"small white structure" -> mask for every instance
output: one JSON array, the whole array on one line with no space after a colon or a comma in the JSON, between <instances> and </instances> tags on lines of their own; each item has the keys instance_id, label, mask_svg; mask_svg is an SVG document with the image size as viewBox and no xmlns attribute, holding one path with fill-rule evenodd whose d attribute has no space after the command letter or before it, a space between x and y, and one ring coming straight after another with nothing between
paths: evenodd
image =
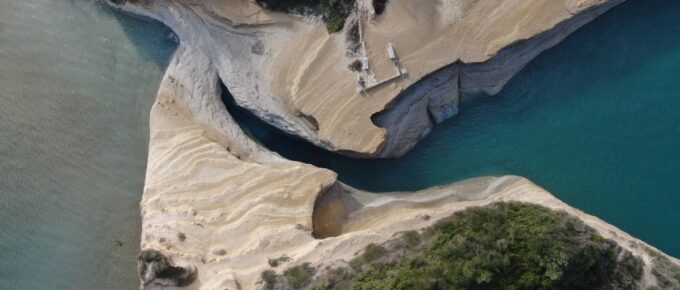
<instances>
[{"instance_id":1,"label":"small white structure","mask_svg":"<svg viewBox=\"0 0 680 290\"><path fill-rule=\"evenodd\" d=\"M362 60L362 70L366 71L369 70L370 66L369 68L369 59L367 57L363 57Z\"/></svg>"},{"instance_id":2,"label":"small white structure","mask_svg":"<svg viewBox=\"0 0 680 290\"><path fill-rule=\"evenodd\" d=\"M387 51L389 59L395 61L397 57L396 58L396 54L394 46L390 41L387 46Z\"/></svg>"}]
</instances>

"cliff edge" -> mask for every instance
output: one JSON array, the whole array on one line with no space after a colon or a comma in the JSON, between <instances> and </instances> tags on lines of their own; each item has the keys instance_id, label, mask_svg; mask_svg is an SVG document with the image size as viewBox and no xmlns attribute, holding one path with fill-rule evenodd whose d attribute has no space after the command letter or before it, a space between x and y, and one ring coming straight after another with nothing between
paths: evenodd
<instances>
[{"instance_id":1,"label":"cliff edge","mask_svg":"<svg viewBox=\"0 0 680 290\"><path fill-rule=\"evenodd\" d=\"M315 16L299 16L269 11L250 0L134 0L115 0L112 5L129 12L153 18L163 22L175 31L183 45L201 50L215 67L219 78L234 97L238 105L248 109L263 120L290 134L298 136L329 150L356 157L400 157L428 134L433 125L457 114L459 98L497 93L507 81L542 51L556 44L572 32L624 0L514 0L492 1L460 0L451 1L435 0L390 0L382 14L376 14L369 0L356 0L356 9L349 15L341 32L329 34L323 22Z\"/></svg>"},{"instance_id":2,"label":"cliff edge","mask_svg":"<svg viewBox=\"0 0 680 290\"><path fill-rule=\"evenodd\" d=\"M220 88L217 84L217 71L203 51L181 45L171 61L152 109L150 123L151 133L146 181L141 207L142 223L140 266L142 289L257 289L265 287L260 277L263 271L272 269L272 260L293 265L308 263L318 268L345 263L370 244L385 242L401 231L422 229L453 213L474 206L482 206L501 201L516 201L534 203L575 216L594 229L601 235L616 242L645 263L641 287L660 285L652 268L658 258L678 266L678 261L597 218L570 207L547 192L524 178L513 176L479 178L413 193L374 194L353 189L338 182L335 173L308 165L286 160L262 147L246 136L230 117L220 98Z\"/></svg>"},{"instance_id":3,"label":"cliff edge","mask_svg":"<svg viewBox=\"0 0 680 290\"><path fill-rule=\"evenodd\" d=\"M374 14L367 1L360 1L342 31L330 35L319 19L271 12L248 0L114 0L112 5L132 13L157 19L171 27L182 41L168 68L151 111L149 155L144 194L141 202L142 228L139 268L142 289L256 289L265 287L260 275L275 263L298 265L308 263L318 268L346 263L371 243L384 243L401 231L423 229L456 212L501 201L528 202L570 214L645 262L640 287L662 286L653 266L661 259L674 267L680 263L611 225L567 205L528 180L514 176L479 178L413 193L374 194L353 189L337 181L336 173L282 158L251 140L231 118L220 98L222 82L239 104L278 128L333 151L360 157L387 157L403 155L437 123L456 114L460 97L495 93L533 57L622 0L580 0L424 1L391 0L382 15ZM354 24L360 27L362 43L360 51L353 51L347 36ZM361 67L352 66L358 59Z\"/></svg>"}]
</instances>

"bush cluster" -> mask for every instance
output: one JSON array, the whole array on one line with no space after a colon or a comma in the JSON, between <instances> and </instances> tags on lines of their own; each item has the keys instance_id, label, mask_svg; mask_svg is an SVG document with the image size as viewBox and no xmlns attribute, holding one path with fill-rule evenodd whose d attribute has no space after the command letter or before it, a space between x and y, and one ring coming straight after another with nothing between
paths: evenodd
<instances>
[{"instance_id":1,"label":"bush cluster","mask_svg":"<svg viewBox=\"0 0 680 290\"><path fill-rule=\"evenodd\" d=\"M278 267L280 264L288 262L290 259L288 256L284 255L280 257L275 259L268 259L268 264L272 267Z\"/></svg>"},{"instance_id":2,"label":"bush cluster","mask_svg":"<svg viewBox=\"0 0 680 290\"><path fill-rule=\"evenodd\" d=\"M603 238L579 220L564 213L559 213L540 206L521 203L498 203L487 207L470 209L457 213L422 232L409 232L402 235L398 240L389 242L382 246L371 245L346 268L329 269L324 275L315 280L315 289L635 289L643 271L642 261L612 241Z\"/></svg>"},{"instance_id":3,"label":"bush cluster","mask_svg":"<svg viewBox=\"0 0 680 290\"><path fill-rule=\"evenodd\" d=\"M680 267L673 263L666 257L654 250L648 248L647 251L649 255L653 258L653 264L652 273L655 277L659 286L665 289L680 290Z\"/></svg>"},{"instance_id":4,"label":"bush cluster","mask_svg":"<svg viewBox=\"0 0 680 290\"><path fill-rule=\"evenodd\" d=\"M261 273L261 279L264 283L264 289L305 289L313 280L316 270L310 263L305 263L286 269L283 273L283 275L278 275L274 270L266 270Z\"/></svg>"},{"instance_id":5,"label":"bush cluster","mask_svg":"<svg viewBox=\"0 0 680 290\"><path fill-rule=\"evenodd\" d=\"M288 13L307 15L320 15L326 24L328 32L331 33L337 32L343 29L346 19L351 12L355 2L355 0L257 0L258 4L270 10Z\"/></svg>"},{"instance_id":6,"label":"bush cluster","mask_svg":"<svg viewBox=\"0 0 680 290\"><path fill-rule=\"evenodd\" d=\"M349 49L350 51L355 53L359 50L360 46L360 37L359 26L357 21L354 21L351 25L349 31L347 35L347 40L349 44Z\"/></svg>"}]
</instances>

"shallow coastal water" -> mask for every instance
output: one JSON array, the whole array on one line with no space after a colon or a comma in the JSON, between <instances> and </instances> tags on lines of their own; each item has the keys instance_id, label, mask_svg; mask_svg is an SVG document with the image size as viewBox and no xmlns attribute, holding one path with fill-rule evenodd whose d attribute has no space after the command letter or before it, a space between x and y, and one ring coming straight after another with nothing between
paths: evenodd
<instances>
[{"instance_id":1,"label":"shallow coastal water","mask_svg":"<svg viewBox=\"0 0 680 290\"><path fill-rule=\"evenodd\" d=\"M478 176L512 174L528 177L574 207L585 210L676 257L680 256L680 123L680 0L629 0L575 33L564 42L543 54L512 80L499 95L464 103L459 116L439 126L409 154L398 160L354 160L330 154L282 135L241 112L233 110L240 123L265 145L289 158L312 163L338 171L341 181L359 188L375 191L416 190Z\"/></svg>"},{"instance_id":2,"label":"shallow coastal water","mask_svg":"<svg viewBox=\"0 0 680 290\"><path fill-rule=\"evenodd\" d=\"M138 204L142 193L148 143L148 114L165 67L176 45L165 40L168 29L162 25L116 13L95 0L23 0L19 1L0 1L0 289L136 289L139 285L136 276L136 258L139 242L140 220Z\"/></svg>"},{"instance_id":3,"label":"shallow coastal water","mask_svg":"<svg viewBox=\"0 0 680 290\"><path fill-rule=\"evenodd\" d=\"M175 45L165 40L167 27L115 13L94 0L25 0L0 2L0 289L137 289L135 256L138 251L140 224L138 204L142 193L148 138L148 114L162 74ZM588 211L675 256L680 256L680 112L680 1L671 0L631 0L574 34L565 42L542 55L513 80L500 95L464 104L460 115L438 127L409 154L400 160L354 160L337 156L275 132L239 111L234 114L263 143L285 156L338 170L341 180L359 188L380 191L420 189L482 175L516 174L529 177L573 206Z\"/></svg>"}]
</instances>

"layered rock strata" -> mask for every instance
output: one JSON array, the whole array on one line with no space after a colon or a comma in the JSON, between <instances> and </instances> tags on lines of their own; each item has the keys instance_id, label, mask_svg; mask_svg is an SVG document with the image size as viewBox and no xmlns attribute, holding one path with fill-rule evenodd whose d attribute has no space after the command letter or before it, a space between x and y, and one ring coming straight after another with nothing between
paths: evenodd
<instances>
[{"instance_id":1,"label":"layered rock strata","mask_svg":"<svg viewBox=\"0 0 680 290\"><path fill-rule=\"evenodd\" d=\"M308 165L286 160L262 147L246 136L230 117L220 98L217 70L202 50L181 45L170 63L151 113L150 125L151 133L146 183L141 203L142 213L141 247L144 253L153 253L161 259L146 259L141 266L145 271L143 289L261 289L260 272L271 268L267 260L285 256L290 258L286 266L307 262L319 267L344 263L369 244L385 242L399 232L427 227L442 218L471 206L481 206L500 201L519 201L535 203L557 210L563 210L581 219L605 237L613 240L643 259L647 265L641 287L656 285L657 281L651 271L655 255L666 257L657 250L600 220L568 206L528 180L513 176L480 178L418 192L377 194L355 190L338 182L335 173ZM191 279L156 279L150 273L148 260L163 261L179 272L191 274ZM193 281L182 288L174 287L168 281Z\"/></svg>"},{"instance_id":2,"label":"layered rock strata","mask_svg":"<svg viewBox=\"0 0 680 290\"><path fill-rule=\"evenodd\" d=\"M391 0L383 16L352 15L349 20L362 18L372 76L380 80L393 74L393 63L383 54L388 43L395 44L401 67L409 70L404 76L373 88L358 91L356 74L346 67L360 56L349 52L345 31L330 36L318 19L269 12L248 0L114 0L113 5L129 12L160 20L172 28L182 41L168 68L151 113L149 156L142 208L142 289L157 289L249 289L261 288L260 273L270 268L268 260L287 255L289 266L307 262L319 267L345 262L369 244L385 242L399 232L424 228L454 212L499 201L521 201L534 203L572 214L645 261L645 274L640 287L658 285L652 270L653 260L665 256L675 265L678 261L592 216L570 207L529 181L515 176L480 178L418 192L375 194L356 190L339 183L334 172L284 159L250 140L228 114L221 100L220 81L229 89L237 103L279 129L301 137L330 150L359 157L385 157L403 155L437 123L457 114L459 98L495 93L532 58L622 0L509 0L495 1Z\"/></svg>"},{"instance_id":3,"label":"layered rock strata","mask_svg":"<svg viewBox=\"0 0 680 290\"><path fill-rule=\"evenodd\" d=\"M296 135L329 150L357 157L391 157L403 155L431 130L432 126L456 114L459 97L497 93L507 81L539 53L554 45L578 28L623 0L513 0L491 1L463 0L391 0L382 15L372 15L370 1L358 0L362 12L351 15L347 23L360 20L366 54L349 52L348 36L349 24L340 32L329 35L320 19L270 12L247 0L117 0L115 6L126 11L160 20L175 31L184 45L201 50L215 67L220 78L239 104L267 122L290 134ZM357 80L358 74L347 68L349 64L365 56L371 67L365 78L379 82L390 79L396 74L393 62L386 54L388 43L394 44L399 66L405 74L381 85L361 90Z\"/></svg>"}]
</instances>

